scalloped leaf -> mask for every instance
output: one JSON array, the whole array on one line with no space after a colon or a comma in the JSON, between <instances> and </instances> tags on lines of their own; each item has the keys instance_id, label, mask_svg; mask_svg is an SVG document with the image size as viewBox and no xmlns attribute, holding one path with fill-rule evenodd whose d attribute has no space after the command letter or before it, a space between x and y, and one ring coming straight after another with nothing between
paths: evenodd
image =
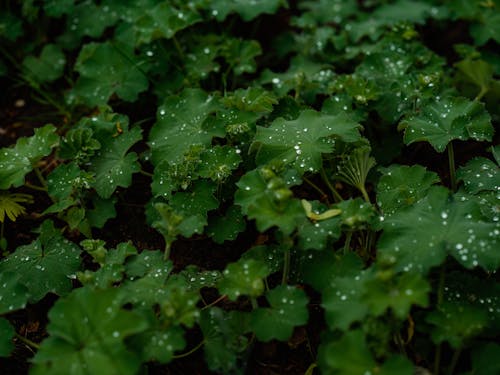
<instances>
[{"instance_id":1,"label":"scalloped leaf","mask_svg":"<svg viewBox=\"0 0 500 375\"><path fill-rule=\"evenodd\" d=\"M95 106L107 103L111 96L115 94L123 100L131 102L136 100L139 94L147 89L149 84L148 79L142 71L138 68L139 62L135 55L120 45L111 42L97 43L94 42L84 45L79 54L75 65L75 69L80 75L72 91L72 95L82 99L84 103L90 106Z\"/></svg>"},{"instance_id":2,"label":"scalloped leaf","mask_svg":"<svg viewBox=\"0 0 500 375\"><path fill-rule=\"evenodd\" d=\"M425 196L429 188L440 181L439 177L436 173L427 171L426 168L419 165L408 166L398 165L392 165L386 168L378 168L384 174L381 176L377 185L377 204L383 211L384 215L389 216L400 209L413 204Z\"/></svg>"},{"instance_id":3,"label":"scalloped leaf","mask_svg":"<svg viewBox=\"0 0 500 375\"><path fill-rule=\"evenodd\" d=\"M251 316L251 326L257 338L262 341L269 341L273 339L284 341L288 340L292 335L294 328L307 323L309 316L307 305L309 301L307 296L303 290L287 285L280 285L266 293L266 298L270 304L270 308L258 308L252 311Z\"/></svg>"},{"instance_id":4,"label":"scalloped leaf","mask_svg":"<svg viewBox=\"0 0 500 375\"><path fill-rule=\"evenodd\" d=\"M495 271L500 265L500 254L497 250L500 245L500 223L485 222L477 204L472 201L456 201L449 197L449 191L441 187L434 187L428 190L428 195L407 209L396 212L382 223L383 232L378 242L378 249L379 259L394 264L396 269L400 271L416 271L425 274L433 267L442 263L448 254L452 256L465 267L471 269L477 266L489 271Z\"/></svg>"},{"instance_id":5,"label":"scalloped leaf","mask_svg":"<svg viewBox=\"0 0 500 375\"><path fill-rule=\"evenodd\" d=\"M310 109L302 111L297 119L288 121L282 118L275 119L269 127L258 126L255 140L260 146L256 157L257 163L262 164L277 159L286 164L290 164L301 173L319 171L322 165L322 155L334 151L336 137L346 142L355 142L361 139L359 132L361 126L344 114L332 115L325 115Z\"/></svg>"},{"instance_id":6,"label":"scalloped leaf","mask_svg":"<svg viewBox=\"0 0 500 375\"><path fill-rule=\"evenodd\" d=\"M29 298L29 292L25 285L21 284L19 281L20 275L7 271L0 273L0 315L24 308Z\"/></svg>"},{"instance_id":7,"label":"scalloped leaf","mask_svg":"<svg viewBox=\"0 0 500 375\"><path fill-rule=\"evenodd\" d=\"M147 322L140 314L122 309L118 298L120 291L116 289L109 289L97 291L84 287L75 290L68 297L58 300L49 313L49 322L47 329L50 337L43 341L33 360L34 365L33 374L40 374L49 373L57 369L57 373L82 373L135 374L139 368L140 361L136 354L128 350L124 342L127 337L144 331L148 326Z\"/></svg>"},{"instance_id":8,"label":"scalloped leaf","mask_svg":"<svg viewBox=\"0 0 500 375\"><path fill-rule=\"evenodd\" d=\"M233 372L238 369L238 361L244 354L248 344L248 339L244 334L249 331L249 314L238 311L231 311L227 312L219 308L215 307L202 311L200 319L200 327L203 333L205 342L204 349L205 359L210 370L225 373Z\"/></svg>"},{"instance_id":9,"label":"scalloped leaf","mask_svg":"<svg viewBox=\"0 0 500 375\"><path fill-rule=\"evenodd\" d=\"M43 48L39 57L31 56L26 57L23 61L23 67L26 71L27 75L39 82L50 82L55 80L62 76L66 62L65 55L59 46L54 44L47 44Z\"/></svg>"},{"instance_id":10,"label":"scalloped leaf","mask_svg":"<svg viewBox=\"0 0 500 375\"><path fill-rule=\"evenodd\" d=\"M168 97L158 109L157 114L157 121L152 128L149 135L149 141L152 152L152 160L153 164L157 165L163 160L167 160L173 162L181 159L184 154L194 145L209 146L213 137L219 135L224 135L224 131L220 132L218 128L211 128L207 126L207 121L209 117L219 106L214 97L199 89L185 89L181 94Z\"/></svg>"},{"instance_id":11,"label":"scalloped leaf","mask_svg":"<svg viewBox=\"0 0 500 375\"><path fill-rule=\"evenodd\" d=\"M487 158L478 157L471 160L464 166L457 170L457 179L464 181L464 187L466 192L472 194L477 194L482 191L491 191L500 192L500 167Z\"/></svg>"},{"instance_id":12,"label":"scalloped leaf","mask_svg":"<svg viewBox=\"0 0 500 375\"><path fill-rule=\"evenodd\" d=\"M249 1L233 0L211 0L209 6L212 10L211 14L219 21L223 21L230 13L238 13L244 21L249 21L261 14L274 14L280 6L287 4L282 0L256 0L248 2Z\"/></svg>"},{"instance_id":13,"label":"scalloped leaf","mask_svg":"<svg viewBox=\"0 0 500 375\"><path fill-rule=\"evenodd\" d=\"M93 185L100 197L107 199L113 194L117 187L129 187L132 181L132 175L140 170L140 166L138 162L138 155L134 152L126 153L133 145L142 139L141 133L142 131L139 127L135 127L128 131L124 131L115 137L110 137L106 142L102 142L102 147L96 154L92 161L90 170L95 173L95 181Z\"/></svg>"},{"instance_id":14,"label":"scalloped leaf","mask_svg":"<svg viewBox=\"0 0 500 375\"><path fill-rule=\"evenodd\" d=\"M8 357L14 348L13 339L15 335L15 330L14 328L7 319L0 317L0 357Z\"/></svg>"},{"instance_id":15,"label":"scalloped leaf","mask_svg":"<svg viewBox=\"0 0 500 375\"><path fill-rule=\"evenodd\" d=\"M40 237L28 245L24 245L17 248L16 251L0 261L0 272L10 272L20 275L19 282L27 287L30 295L29 302L37 302L50 292L60 295L66 295L71 291L72 287L71 279L75 278L76 271L79 269L81 263L80 254L81 250L77 245L65 239L59 232L55 231L51 221L47 220L41 226Z\"/></svg>"},{"instance_id":16,"label":"scalloped leaf","mask_svg":"<svg viewBox=\"0 0 500 375\"><path fill-rule=\"evenodd\" d=\"M463 140L473 139L479 141L491 141L493 133L493 129L490 116L482 103L458 97L448 97L425 105L418 114L412 115L400 122L399 128L405 128L404 137L404 143L409 144L421 141L426 141L430 143L437 152L443 152L448 144L454 139Z\"/></svg>"},{"instance_id":17,"label":"scalloped leaf","mask_svg":"<svg viewBox=\"0 0 500 375\"><path fill-rule=\"evenodd\" d=\"M242 259L237 262L229 264L223 272L223 276L217 284L217 286L221 294L226 294L230 300L236 300L243 295L249 296L254 298L260 296L264 291L264 284L263 279L269 275L269 270L267 266L264 262L252 259Z\"/></svg>"}]
</instances>

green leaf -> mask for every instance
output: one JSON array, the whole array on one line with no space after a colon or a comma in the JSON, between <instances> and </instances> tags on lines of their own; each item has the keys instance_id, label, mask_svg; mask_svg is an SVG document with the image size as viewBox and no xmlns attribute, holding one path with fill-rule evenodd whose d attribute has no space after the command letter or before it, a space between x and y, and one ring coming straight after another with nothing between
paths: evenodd
<instances>
[{"instance_id":1,"label":"green leaf","mask_svg":"<svg viewBox=\"0 0 500 375\"><path fill-rule=\"evenodd\" d=\"M40 128L35 129L33 137L23 137L18 139L15 147L16 151L29 159L32 165L42 158L49 155L54 147L58 145L59 137L56 132L57 128L53 124L48 124Z\"/></svg>"},{"instance_id":2,"label":"green leaf","mask_svg":"<svg viewBox=\"0 0 500 375\"><path fill-rule=\"evenodd\" d=\"M431 335L433 342L437 343L441 343L445 341L449 342L452 347L456 349L462 346L465 341L475 336L483 330L487 325L487 315L485 311L475 307L454 303L444 302L436 307L437 309L427 314L426 321L432 325L433 329Z\"/></svg>"},{"instance_id":3,"label":"green leaf","mask_svg":"<svg viewBox=\"0 0 500 375\"><path fill-rule=\"evenodd\" d=\"M270 305L270 308L258 308L252 311L251 316L251 326L257 338L261 341L269 341L273 339L284 341L288 340L292 335L294 327L306 324L309 316L307 307L308 299L304 291L291 286L282 285L273 289L266 293L266 297Z\"/></svg>"},{"instance_id":4,"label":"green leaf","mask_svg":"<svg viewBox=\"0 0 500 375\"><path fill-rule=\"evenodd\" d=\"M465 166L458 169L457 174L457 179L464 181L464 186L466 193L475 194L485 190L498 191L500 188L500 167L487 158L478 157L469 161Z\"/></svg>"},{"instance_id":5,"label":"green leaf","mask_svg":"<svg viewBox=\"0 0 500 375\"><path fill-rule=\"evenodd\" d=\"M233 107L241 111L261 113L269 113L273 111L273 106L279 103L274 94L260 87L250 87L246 89L239 89L231 93L222 100L225 105L229 107Z\"/></svg>"},{"instance_id":6,"label":"green leaf","mask_svg":"<svg viewBox=\"0 0 500 375\"><path fill-rule=\"evenodd\" d=\"M275 119L269 128L258 126L255 141L260 143L257 159L258 164L262 164L275 159L281 160L286 164L292 164L301 174L307 171L314 172L320 170L322 163L322 154L331 153L335 146L335 137L347 142L354 142L360 140L359 129L360 125L343 114L335 115L325 115L312 110L304 110L296 120L288 121L282 118Z\"/></svg>"},{"instance_id":7,"label":"green leaf","mask_svg":"<svg viewBox=\"0 0 500 375\"><path fill-rule=\"evenodd\" d=\"M431 267L441 264L448 254L452 256L466 268L473 268L479 266L487 270L496 270L500 264L500 256L496 250L499 246L500 224L484 222L480 211L476 203L472 201L456 201L450 198L447 190L441 187L436 187L429 190L427 196L407 209L396 212L382 223L383 232L377 247L380 260L395 264L397 271L416 271L424 274L428 272Z\"/></svg>"},{"instance_id":8,"label":"green leaf","mask_svg":"<svg viewBox=\"0 0 500 375\"><path fill-rule=\"evenodd\" d=\"M0 314L4 314L16 310L24 308L29 298L28 288L19 282L20 275L7 271L5 271L0 274L0 286L1 290L0 297Z\"/></svg>"},{"instance_id":9,"label":"green leaf","mask_svg":"<svg viewBox=\"0 0 500 375\"><path fill-rule=\"evenodd\" d=\"M468 81L479 87L482 90L488 90L491 84L493 77L493 66L486 62L482 60L472 60L471 58L467 58L462 60L455 64L455 66L464 77Z\"/></svg>"},{"instance_id":10,"label":"green leaf","mask_svg":"<svg viewBox=\"0 0 500 375\"><path fill-rule=\"evenodd\" d=\"M185 348L186 344L184 337L184 330L178 326L173 326L166 328L161 326L151 311L150 325L154 327L133 337L130 341L130 345L134 348L136 352L141 353L141 357L142 361L154 361L163 364L171 362L174 357L174 352Z\"/></svg>"},{"instance_id":11,"label":"green leaf","mask_svg":"<svg viewBox=\"0 0 500 375\"><path fill-rule=\"evenodd\" d=\"M85 285L90 285L95 288L104 289L111 287L123 279L125 272L125 263L126 259L137 254L137 249L129 243L121 243L117 245L116 249L110 250L105 249L104 245L104 241L98 240L84 240L81 244L85 251L90 254L93 258L101 267L94 272L87 270L83 273L78 273L77 275L80 282Z\"/></svg>"},{"instance_id":12,"label":"green leaf","mask_svg":"<svg viewBox=\"0 0 500 375\"><path fill-rule=\"evenodd\" d=\"M347 227L351 230L356 230L363 229L369 227L375 215L375 210L373 206L369 203L360 198L351 199L345 200L337 204L337 207L342 211L340 217L343 226Z\"/></svg>"},{"instance_id":13,"label":"green leaf","mask_svg":"<svg viewBox=\"0 0 500 375\"><path fill-rule=\"evenodd\" d=\"M157 121L152 128L149 137L150 144L152 151L152 161L156 166L161 160L175 161L181 159L191 146L196 145L209 146L212 138L220 133L213 129L207 128L206 124L209 116L219 107L214 97L209 95L198 89L186 89L179 95L171 96L166 99L163 105L158 108L157 115Z\"/></svg>"},{"instance_id":14,"label":"green leaf","mask_svg":"<svg viewBox=\"0 0 500 375\"><path fill-rule=\"evenodd\" d=\"M334 373L340 375L363 374L371 374L376 366L376 362L373 359L366 342L365 336L361 330L352 330L343 334L341 338L334 341L328 341L320 346L318 357L319 366L322 372L330 374Z\"/></svg>"},{"instance_id":15,"label":"green leaf","mask_svg":"<svg viewBox=\"0 0 500 375\"><path fill-rule=\"evenodd\" d=\"M134 152L126 153L130 148L141 139L141 128L135 127L128 131L124 131L116 137L110 137L107 141L102 143L102 147L96 154L92 160L91 171L95 173L95 181L93 185L100 197L106 199L111 196L118 186L123 187L129 187L132 181L132 175L140 170L137 154Z\"/></svg>"},{"instance_id":16,"label":"green leaf","mask_svg":"<svg viewBox=\"0 0 500 375\"><path fill-rule=\"evenodd\" d=\"M398 165L392 165L388 167L378 169L383 173L377 185L377 204L383 211L384 215L388 216L405 207L410 206L425 196L429 188L440 181L436 173L427 171L426 168L419 165L408 166Z\"/></svg>"},{"instance_id":17,"label":"green leaf","mask_svg":"<svg viewBox=\"0 0 500 375\"><path fill-rule=\"evenodd\" d=\"M496 343L486 343L474 349L471 356L472 360L473 374L478 375L487 375L496 373L500 373L500 363L497 359L499 358L500 354L500 345Z\"/></svg>"},{"instance_id":18,"label":"green leaf","mask_svg":"<svg viewBox=\"0 0 500 375\"><path fill-rule=\"evenodd\" d=\"M234 147L227 146L215 146L205 151L201 154L200 167L198 172L201 177L209 178L215 182L222 182L228 178L232 173L233 170L237 168L241 161L241 157Z\"/></svg>"},{"instance_id":19,"label":"green leaf","mask_svg":"<svg viewBox=\"0 0 500 375\"><path fill-rule=\"evenodd\" d=\"M474 24L470 27L471 34L475 41L476 45L481 46L485 44L488 40L492 39L498 43L500 43L500 15L497 10L495 11L487 12L480 19L480 23Z\"/></svg>"},{"instance_id":20,"label":"green leaf","mask_svg":"<svg viewBox=\"0 0 500 375\"><path fill-rule=\"evenodd\" d=\"M118 297L119 289L109 289L98 291L85 287L75 290L68 297L58 300L48 314L50 321L46 329L50 336L43 341L39 350L33 359L35 366L32 373L77 374L96 373L119 374L135 374L139 368L140 362L138 356L126 349L124 341L127 337L142 332L148 327L146 320L137 313L121 309Z\"/></svg>"},{"instance_id":21,"label":"green leaf","mask_svg":"<svg viewBox=\"0 0 500 375\"><path fill-rule=\"evenodd\" d=\"M248 215L249 218L256 220L259 231L264 231L276 225L285 233L291 233L295 228L298 223L305 215L300 203L298 200L292 197L292 192L287 187L285 179L276 176L269 168L265 167L258 170L253 170L245 174L237 183L238 189L235 195L235 203L242 207L242 212Z\"/></svg>"},{"instance_id":22,"label":"green leaf","mask_svg":"<svg viewBox=\"0 0 500 375\"><path fill-rule=\"evenodd\" d=\"M23 63L23 67L30 78L40 82L51 82L62 76L66 62L65 56L60 47L54 44L48 44L44 46L39 57L29 56L24 59Z\"/></svg>"},{"instance_id":23,"label":"green leaf","mask_svg":"<svg viewBox=\"0 0 500 375\"><path fill-rule=\"evenodd\" d=\"M4 148L0 150L0 189L9 189L11 186L18 187L24 184L24 178L32 169L30 160L25 156L19 153L16 149L10 148Z\"/></svg>"},{"instance_id":24,"label":"green leaf","mask_svg":"<svg viewBox=\"0 0 500 375\"><path fill-rule=\"evenodd\" d=\"M222 48L221 53L232 68L235 75L240 75L246 73L253 73L257 70L257 65L255 61L255 57L261 54L262 50L259 43L254 40L248 40L237 38L231 38L226 41Z\"/></svg>"},{"instance_id":25,"label":"green leaf","mask_svg":"<svg viewBox=\"0 0 500 375\"><path fill-rule=\"evenodd\" d=\"M239 233L242 233L246 227L246 222L239 206L231 206L223 216L218 216L209 221L206 232L215 242L220 244L226 241L231 241L236 239Z\"/></svg>"},{"instance_id":26,"label":"green leaf","mask_svg":"<svg viewBox=\"0 0 500 375\"><path fill-rule=\"evenodd\" d=\"M15 330L13 326L9 322L7 319L0 317L0 357L8 357L14 348L13 339L15 334Z\"/></svg>"},{"instance_id":27,"label":"green leaf","mask_svg":"<svg viewBox=\"0 0 500 375\"><path fill-rule=\"evenodd\" d=\"M246 295L254 298L260 296L264 291L264 284L263 279L269 275L269 270L266 264L261 261L250 259L242 259L237 262L229 264L223 272L223 278L218 282L217 286L221 294L226 294L230 300L237 300L239 296Z\"/></svg>"},{"instance_id":28,"label":"green leaf","mask_svg":"<svg viewBox=\"0 0 500 375\"><path fill-rule=\"evenodd\" d=\"M4 10L0 16L0 38L6 38L7 40L14 41L23 34L23 30L22 21L18 18L9 12Z\"/></svg>"},{"instance_id":29,"label":"green leaf","mask_svg":"<svg viewBox=\"0 0 500 375\"><path fill-rule=\"evenodd\" d=\"M484 110L484 105L476 101L470 101L464 98L443 98L441 100L425 105L418 114L409 116L400 123L399 127L405 129L404 140L406 144L410 144L421 141L426 141L430 143L437 152L443 152L449 142L455 139L462 140L474 139L479 141L492 140L493 131L490 115Z\"/></svg>"},{"instance_id":30,"label":"green leaf","mask_svg":"<svg viewBox=\"0 0 500 375\"><path fill-rule=\"evenodd\" d=\"M2 148L0 151L0 189L7 189L12 186L17 187L24 184L24 177L32 170L32 166L42 158L50 154L53 147L58 145L59 137L56 133L56 126L49 124L35 130L33 136L29 137L22 137L17 140L16 145L12 148Z\"/></svg>"},{"instance_id":31,"label":"green leaf","mask_svg":"<svg viewBox=\"0 0 500 375\"><path fill-rule=\"evenodd\" d=\"M86 127L84 128L80 128L70 129L62 139L59 150L59 157L66 159L74 159L79 164L87 162L89 158L93 156L97 150L101 148L100 142L94 138L92 129Z\"/></svg>"},{"instance_id":32,"label":"green leaf","mask_svg":"<svg viewBox=\"0 0 500 375\"><path fill-rule=\"evenodd\" d=\"M116 43L108 42L103 43L91 43L84 45L79 55L75 64L75 70L80 74L72 93L77 97L82 99L84 103L90 106L95 106L107 103L110 97L114 94L126 101L132 102L136 100L139 94L148 88L148 79L138 67L139 62L133 53L123 50L123 47Z\"/></svg>"},{"instance_id":33,"label":"green leaf","mask_svg":"<svg viewBox=\"0 0 500 375\"><path fill-rule=\"evenodd\" d=\"M53 233L49 227L53 224L49 221L45 221L41 227L41 236L30 244L18 247L14 253L0 261L0 273L11 272L15 274L20 275L19 282L27 287L30 295L29 302L34 302L38 301L50 292L60 295L65 295L71 291L72 287L71 279L75 278L75 274L81 263L79 247L73 243L65 239L57 232Z\"/></svg>"},{"instance_id":34,"label":"green leaf","mask_svg":"<svg viewBox=\"0 0 500 375\"><path fill-rule=\"evenodd\" d=\"M371 270L369 271L361 270L359 259L348 259L337 263L348 268L340 273L336 269L334 274L328 277L330 282L323 286L322 301L322 305L325 309L325 317L328 324L332 329L339 329L346 331L352 323L362 320L369 312L369 306L366 301L366 289L365 284L372 276ZM349 270L351 271L348 275Z\"/></svg>"},{"instance_id":35,"label":"green leaf","mask_svg":"<svg viewBox=\"0 0 500 375\"><path fill-rule=\"evenodd\" d=\"M122 292L124 301L132 303L136 305L149 306L162 303L169 298L169 291L166 286L167 280L172 270L172 263L163 259L163 254L159 251L145 251L140 254L132 258L132 260L126 264L126 272L129 279L124 284ZM190 294L186 293L185 299L190 299L194 298Z\"/></svg>"},{"instance_id":36,"label":"green leaf","mask_svg":"<svg viewBox=\"0 0 500 375\"><path fill-rule=\"evenodd\" d=\"M211 288L216 286L217 282L221 279L222 275L221 271L213 270L201 271L197 266L189 265L178 274L178 275L182 276L186 282L189 290L195 290L197 291L205 287Z\"/></svg>"},{"instance_id":37,"label":"green leaf","mask_svg":"<svg viewBox=\"0 0 500 375\"><path fill-rule=\"evenodd\" d=\"M238 360L243 356L248 345L248 339L244 334L249 331L249 317L247 313L236 311L231 311L227 312L219 308L215 307L202 311L200 319L200 327L203 333L204 339L204 352L208 367L212 371L218 371L224 373L236 372L238 369Z\"/></svg>"},{"instance_id":38,"label":"green leaf","mask_svg":"<svg viewBox=\"0 0 500 375\"><path fill-rule=\"evenodd\" d=\"M179 233L186 237L189 237L195 233L202 233L205 225L207 225L207 212L218 207L218 202L213 195L215 191L215 185L208 181L202 180L194 184L193 188L189 191L175 193L170 200L170 204L174 211L182 216L183 220L179 223L178 227Z\"/></svg>"},{"instance_id":39,"label":"green leaf","mask_svg":"<svg viewBox=\"0 0 500 375\"><path fill-rule=\"evenodd\" d=\"M341 233L340 218L336 217L327 217L323 220L322 215L331 213L336 214L340 211L332 209L328 210L326 206L316 201L310 203L311 205L311 212L305 216L298 225L298 236L299 240L298 245L301 249L307 250L311 249L318 250L322 250L326 248L329 242L331 242L339 238ZM305 206L303 202L301 206Z\"/></svg>"},{"instance_id":40,"label":"green leaf","mask_svg":"<svg viewBox=\"0 0 500 375\"><path fill-rule=\"evenodd\" d=\"M0 223L4 223L6 215L11 221L16 221L17 217L25 213L25 209L24 204L29 204L33 203L33 196L28 194L18 193L11 193L4 191L0 191Z\"/></svg>"},{"instance_id":41,"label":"green leaf","mask_svg":"<svg viewBox=\"0 0 500 375\"><path fill-rule=\"evenodd\" d=\"M279 271L282 269L283 261L283 248L278 245L262 245L258 246L255 246L243 253L240 260L247 260L252 259L257 261L265 263L269 271L268 273L271 274Z\"/></svg>"},{"instance_id":42,"label":"green leaf","mask_svg":"<svg viewBox=\"0 0 500 375\"><path fill-rule=\"evenodd\" d=\"M116 217L117 213L115 208L115 204L118 198L114 197L110 199L103 199L95 195L92 199L92 203L94 207L93 209L86 208L86 218L90 226L98 228L103 228L106 222L110 219Z\"/></svg>"},{"instance_id":43,"label":"green leaf","mask_svg":"<svg viewBox=\"0 0 500 375\"><path fill-rule=\"evenodd\" d=\"M388 280L384 280L382 275L374 279L368 280L365 285L366 290L366 294L364 299L369 306L372 313L376 315L381 315L390 307L395 316L401 319L405 319L413 305L418 305L424 307L428 306L428 294L430 290L430 284L417 273L404 273Z\"/></svg>"},{"instance_id":44,"label":"green leaf","mask_svg":"<svg viewBox=\"0 0 500 375\"><path fill-rule=\"evenodd\" d=\"M229 13L238 13L244 21L249 21L262 14L274 14L280 6L286 4L283 0L257 0L249 2L238 0L211 0L209 6L212 10L211 14L219 21L223 21Z\"/></svg>"},{"instance_id":45,"label":"green leaf","mask_svg":"<svg viewBox=\"0 0 500 375\"><path fill-rule=\"evenodd\" d=\"M180 5L167 1L163 1L154 6L149 6L140 10L140 16L134 22L133 27L136 37L136 45L145 44L157 39L162 38L170 39L179 31L188 27L202 20L199 14L193 6L184 5L181 1Z\"/></svg>"},{"instance_id":46,"label":"green leaf","mask_svg":"<svg viewBox=\"0 0 500 375\"><path fill-rule=\"evenodd\" d=\"M92 174L83 171L73 162L66 164L61 164L48 175L46 180L47 184L48 194L56 200L60 201L69 198L77 191L85 189L90 189L90 185L94 180Z\"/></svg>"}]
</instances>

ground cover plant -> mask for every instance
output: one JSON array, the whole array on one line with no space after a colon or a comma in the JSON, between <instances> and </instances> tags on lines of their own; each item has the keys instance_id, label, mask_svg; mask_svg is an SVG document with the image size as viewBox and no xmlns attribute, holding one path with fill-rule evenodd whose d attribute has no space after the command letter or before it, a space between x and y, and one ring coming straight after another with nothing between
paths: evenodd
<instances>
[{"instance_id":1,"label":"ground cover plant","mask_svg":"<svg viewBox=\"0 0 500 375\"><path fill-rule=\"evenodd\" d=\"M361 375L448 374L490 375L500 373L500 285L497 270L500 266L500 149L496 130L500 114L500 0L320 0L316 1L256 0L136 0L32 0L0 2L0 80L2 86L0 164L0 372L33 374L280 373Z\"/></svg>"}]
</instances>

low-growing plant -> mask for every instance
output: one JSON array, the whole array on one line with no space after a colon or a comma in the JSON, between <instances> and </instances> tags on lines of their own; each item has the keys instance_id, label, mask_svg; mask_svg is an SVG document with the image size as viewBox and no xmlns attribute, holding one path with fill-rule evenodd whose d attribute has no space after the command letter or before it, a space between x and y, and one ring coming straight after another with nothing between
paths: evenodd
<instances>
[{"instance_id":1,"label":"low-growing plant","mask_svg":"<svg viewBox=\"0 0 500 375\"><path fill-rule=\"evenodd\" d=\"M174 363L203 349L203 371L230 374L257 372L256 347L271 342L286 348L301 347L307 354L295 372L349 375L362 374L498 374L500 299L500 146L496 145L500 94L500 1L383 0L257 1L218 0L62 1L8 1L0 4L0 77L10 92L26 92L37 102L34 132L0 149L0 356L17 360L15 343L27 346L35 353L28 360L31 374L138 374ZM22 334L18 311L28 310L41 325L37 335ZM196 245L209 251L232 250L219 264L193 255ZM127 242L115 224L130 221L140 234ZM49 117L50 125L38 120Z\"/></svg>"}]
</instances>

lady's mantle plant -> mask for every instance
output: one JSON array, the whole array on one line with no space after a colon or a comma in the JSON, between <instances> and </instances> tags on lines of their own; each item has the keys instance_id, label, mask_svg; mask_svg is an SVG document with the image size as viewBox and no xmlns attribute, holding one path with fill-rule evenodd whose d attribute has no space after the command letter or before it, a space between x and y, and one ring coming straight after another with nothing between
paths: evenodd
<instances>
[{"instance_id":1,"label":"lady's mantle plant","mask_svg":"<svg viewBox=\"0 0 500 375\"><path fill-rule=\"evenodd\" d=\"M499 373L500 287L497 272L500 266L500 147L496 146L500 93L500 2L496 0L344 1L228 0L44 1L7 2L0 7L0 75L7 94L21 89L39 103L34 133L0 149L0 356L10 357L18 345L28 345L35 353L29 364L31 374L143 374L153 363L167 365L202 348L207 369L219 373L243 373L256 368L251 359L256 346L269 341L293 343L292 338L303 337L311 354L302 372L332 374L413 374L415 370L436 374L488 374ZM146 249L142 241L107 243L99 238L118 220L117 205L126 204L127 192L146 197L144 231L153 227L164 239L163 249ZM234 257L216 270L204 264L181 266L176 260L195 240L215 249L217 243L234 249ZM40 336L28 338L21 333L18 311L36 309L49 294L54 302ZM10 226L26 234L21 240L10 234ZM139 174L148 181L146 190L136 181Z\"/></svg>"}]
</instances>

